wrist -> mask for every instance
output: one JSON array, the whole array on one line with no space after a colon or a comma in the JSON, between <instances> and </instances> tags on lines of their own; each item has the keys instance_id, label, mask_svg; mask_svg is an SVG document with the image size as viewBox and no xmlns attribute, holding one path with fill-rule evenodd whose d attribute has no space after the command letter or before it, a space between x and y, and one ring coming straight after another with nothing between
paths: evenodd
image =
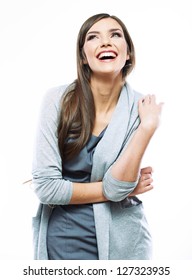
<instances>
[{"instance_id":1,"label":"wrist","mask_svg":"<svg viewBox=\"0 0 192 280\"><path fill-rule=\"evenodd\" d=\"M152 124L141 122L139 126L139 128L144 134L148 134L147 135L152 137L155 132L157 128L157 125L153 124Z\"/></svg>"}]
</instances>

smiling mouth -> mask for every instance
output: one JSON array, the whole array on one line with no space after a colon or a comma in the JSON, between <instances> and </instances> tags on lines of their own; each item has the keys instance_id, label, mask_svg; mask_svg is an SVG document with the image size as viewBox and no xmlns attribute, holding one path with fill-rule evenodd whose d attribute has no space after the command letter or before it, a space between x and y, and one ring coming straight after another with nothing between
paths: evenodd
<instances>
[{"instance_id":1,"label":"smiling mouth","mask_svg":"<svg viewBox=\"0 0 192 280\"><path fill-rule=\"evenodd\" d=\"M109 52L105 51L107 52L102 52L97 55L97 57L98 59L103 61L115 59L117 57L117 53L116 52L108 51Z\"/></svg>"}]
</instances>

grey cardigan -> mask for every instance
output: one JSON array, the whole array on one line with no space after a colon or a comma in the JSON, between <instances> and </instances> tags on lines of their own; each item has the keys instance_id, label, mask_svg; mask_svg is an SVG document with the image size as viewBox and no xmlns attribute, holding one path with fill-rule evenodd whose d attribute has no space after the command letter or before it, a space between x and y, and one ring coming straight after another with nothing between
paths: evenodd
<instances>
[{"instance_id":1,"label":"grey cardigan","mask_svg":"<svg viewBox=\"0 0 192 280\"><path fill-rule=\"evenodd\" d=\"M132 192L138 182L124 182L115 180L111 175L110 168L126 147L139 124L138 107L138 101L142 95L134 90L126 83L121 91L119 99L111 120L102 139L97 146L94 154L91 181L103 181L103 193L111 202L99 203L93 204L97 240L99 256L99 260L116 259L150 259L152 250L151 237L148 225L145 216L142 203L135 197L132 199L128 199L128 194ZM37 131L32 170L33 180L33 188L40 202L36 215L33 220L34 259L44 260L48 259L46 240L47 228L52 209L48 204L61 205L68 204L71 198L73 190L72 182L62 179L62 165L57 142L57 132L58 118L60 110L60 101L67 87L66 85L49 90L46 94L42 103Z\"/></svg>"}]
</instances>

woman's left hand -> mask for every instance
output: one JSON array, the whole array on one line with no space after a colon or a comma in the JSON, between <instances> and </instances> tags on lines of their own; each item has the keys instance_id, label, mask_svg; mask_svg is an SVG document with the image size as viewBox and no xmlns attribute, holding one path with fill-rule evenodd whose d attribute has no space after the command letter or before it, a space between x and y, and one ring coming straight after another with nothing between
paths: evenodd
<instances>
[{"instance_id":1,"label":"woman's left hand","mask_svg":"<svg viewBox=\"0 0 192 280\"><path fill-rule=\"evenodd\" d=\"M151 185L153 181L152 176L153 169L149 165L149 167L142 168L140 172L140 177L137 185L133 192L128 196L133 196L137 195L142 194L149 191L153 189L153 185Z\"/></svg>"}]
</instances>

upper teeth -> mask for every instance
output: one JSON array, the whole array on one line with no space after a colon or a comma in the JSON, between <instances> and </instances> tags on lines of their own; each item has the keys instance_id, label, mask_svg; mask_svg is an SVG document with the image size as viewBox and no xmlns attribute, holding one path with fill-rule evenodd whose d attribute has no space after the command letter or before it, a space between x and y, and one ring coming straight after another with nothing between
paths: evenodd
<instances>
[{"instance_id":1,"label":"upper teeth","mask_svg":"<svg viewBox=\"0 0 192 280\"><path fill-rule=\"evenodd\" d=\"M112 57L110 56L115 57L116 57L115 53L111 52L104 52L100 54L98 58L100 59L104 57Z\"/></svg>"}]
</instances>

